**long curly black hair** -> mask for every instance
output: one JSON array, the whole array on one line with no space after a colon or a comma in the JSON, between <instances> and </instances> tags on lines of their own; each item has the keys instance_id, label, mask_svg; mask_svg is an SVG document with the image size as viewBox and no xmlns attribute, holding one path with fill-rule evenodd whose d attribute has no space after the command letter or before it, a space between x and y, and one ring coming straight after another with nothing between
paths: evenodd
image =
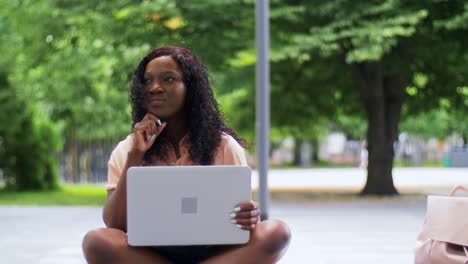
<instances>
[{"instance_id":1,"label":"long curly black hair","mask_svg":"<svg viewBox=\"0 0 468 264\"><path fill-rule=\"evenodd\" d=\"M179 47L170 46L155 49L149 52L139 63L133 75L129 94L129 98L132 109L132 128L137 123L141 121L147 112L144 101L144 92L143 78L145 69L148 63L157 57L166 56L170 56L179 66L183 76L183 81L186 88L186 97L184 109L186 113L188 132L188 146L190 158L195 164L206 165L212 164L214 158L215 152L220 144L223 132L232 136L240 145L245 146L245 140L237 136L232 129L226 126L223 115L213 93L209 80L209 75L205 67L192 52L187 49ZM164 130L157 138L152 146L145 154L144 161L150 163L155 156L163 160L167 159L168 152L171 147L167 134Z\"/></svg>"}]
</instances>

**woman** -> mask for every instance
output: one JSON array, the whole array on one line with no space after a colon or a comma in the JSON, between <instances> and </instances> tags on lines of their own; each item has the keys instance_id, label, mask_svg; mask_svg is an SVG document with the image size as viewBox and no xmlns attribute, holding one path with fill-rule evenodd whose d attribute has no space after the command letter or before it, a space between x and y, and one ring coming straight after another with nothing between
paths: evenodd
<instances>
[{"instance_id":1,"label":"woman","mask_svg":"<svg viewBox=\"0 0 468 264\"><path fill-rule=\"evenodd\" d=\"M103 212L103 218L107 228L89 231L83 239L83 252L88 263L236 263L275 263L284 253L290 238L289 228L283 222L276 220L259 222L259 210L254 202L243 202L234 209L235 215L231 222L240 228L250 232L250 240L246 245L223 246L153 247L133 247L128 245L126 237L126 173L128 168L133 166L202 165L245 165L246 161L242 147L243 141L230 129L225 125L212 91L206 69L189 50L177 47L163 47L152 51L144 57L137 67L132 79L130 98L132 108L133 132L115 148L109 161L108 193Z\"/></svg>"}]
</instances>

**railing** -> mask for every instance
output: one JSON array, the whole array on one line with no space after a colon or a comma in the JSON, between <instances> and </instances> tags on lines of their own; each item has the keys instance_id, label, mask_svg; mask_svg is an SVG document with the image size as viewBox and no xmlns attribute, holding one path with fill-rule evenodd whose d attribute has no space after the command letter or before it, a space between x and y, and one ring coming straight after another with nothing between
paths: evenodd
<instances>
[{"instance_id":1,"label":"railing","mask_svg":"<svg viewBox=\"0 0 468 264\"><path fill-rule=\"evenodd\" d=\"M452 148L448 155L449 159L450 166L453 167L468 167L468 145L466 145L462 146L452 147Z\"/></svg>"},{"instance_id":2,"label":"railing","mask_svg":"<svg viewBox=\"0 0 468 264\"><path fill-rule=\"evenodd\" d=\"M111 152L117 144L119 140L108 140L104 141L100 141L84 142L76 141L66 145L64 151L59 155L60 173L62 182L67 183L87 183L94 184L105 183L107 180L107 165Z\"/></svg>"},{"instance_id":3,"label":"railing","mask_svg":"<svg viewBox=\"0 0 468 264\"><path fill-rule=\"evenodd\" d=\"M120 139L112 139L112 140L84 142L76 141L64 147L64 151L58 155L60 167L60 177L62 182L67 183L103 184L107 182L107 164L112 151L118 143ZM468 167L468 145L464 145L464 146L452 147L446 156L448 160L445 165L449 167ZM0 168L0 186L3 186L3 174ZM358 156L357 151L351 151L354 156ZM402 157L397 155L397 159Z\"/></svg>"}]
</instances>

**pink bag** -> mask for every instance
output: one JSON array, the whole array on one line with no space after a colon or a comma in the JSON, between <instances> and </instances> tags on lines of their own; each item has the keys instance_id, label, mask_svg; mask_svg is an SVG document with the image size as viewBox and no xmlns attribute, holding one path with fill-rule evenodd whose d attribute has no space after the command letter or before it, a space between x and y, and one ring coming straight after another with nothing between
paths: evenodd
<instances>
[{"instance_id":1,"label":"pink bag","mask_svg":"<svg viewBox=\"0 0 468 264\"><path fill-rule=\"evenodd\" d=\"M449 197L437 196L429 196L427 202L427 208L426 219L421 233L418 238L418 244L415 253L415 264L468 264L468 197L454 197L455 193L460 190L468 192L468 190L460 186L452 190Z\"/></svg>"}]
</instances>

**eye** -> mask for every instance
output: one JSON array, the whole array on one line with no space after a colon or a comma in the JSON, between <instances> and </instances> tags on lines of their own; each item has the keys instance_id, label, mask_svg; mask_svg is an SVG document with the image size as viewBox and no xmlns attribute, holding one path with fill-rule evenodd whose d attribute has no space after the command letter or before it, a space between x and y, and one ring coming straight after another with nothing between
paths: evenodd
<instances>
[{"instance_id":1,"label":"eye","mask_svg":"<svg viewBox=\"0 0 468 264\"><path fill-rule=\"evenodd\" d=\"M143 85L147 85L151 83L152 79L151 81L151 78L143 78L143 83L142 81Z\"/></svg>"},{"instance_id":2,"label":"eye","mask_svg":"<svg viewBox=\"0 0 468 264\"><path fill-rule=\"evenodd\" d=\"M171 83L176 81L176 79L172 77L167 77L163 78L163 81L166 82Z\"/></svg>"}]
</instances>

